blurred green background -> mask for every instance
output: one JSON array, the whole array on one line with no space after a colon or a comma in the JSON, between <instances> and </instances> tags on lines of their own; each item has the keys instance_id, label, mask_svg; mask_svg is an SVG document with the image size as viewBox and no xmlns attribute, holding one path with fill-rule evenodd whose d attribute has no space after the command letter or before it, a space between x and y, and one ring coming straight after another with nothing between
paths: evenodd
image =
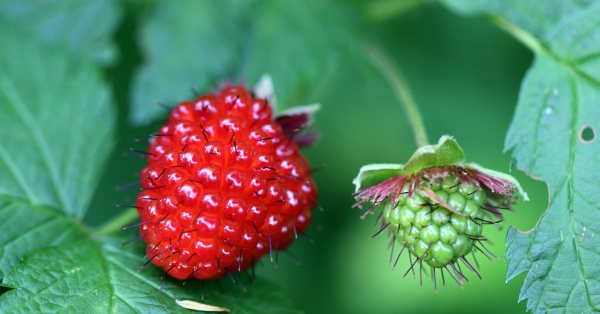
<instances>
[{"instance_id":1,"label":"blurred green background","mask_svg":"<svg viewBox=\"0 0 600 314\"><path fill-rule=\"evenodd\" d=\"M325 169L314 174L320 193L318 203L325 211L315 210L314 221L308 232L314 241L301 236L289 250L302 261L300 266L282 252L277 266L265 259L262 267L258 267L259 274L280 283L288 297L307 313L525 313L525 302L517 303L520 286L524 276L505 284L506 269L504 237L510 224L521 230L530 230L547 207L547 193L545 184L529 178L517 170L512 172L530 195L531 202L519 202L515 212L506 214L506 221L500 229L489 225L483 233L494 243L487 247L500 258L492 262L479 255L483 280L467 275L472 282L461 289L448 277L446 287L439 287L436 295L430 280L424 280L423 287L410 275L401 280L408 266L408 257L404 255L395 271L388 266L389 257L388 240L385 233L373 239L375 216L370 216L364 221L359 218L363 211L354 207L352 180L362 165L373 163L404 163L417 147L401 106L390 87L374 69L349 56L320 82L319 87L306 96L306 103L318 102L322 104L315 127L322 133L322 138L316 146L305 151L313 166L326 165ZM426 4L417 8L375 23L364 23L363 31L386 49L402 69L420 107L431 143L444 134L453 135L466 152L467 160L500 171L510 171L510 152L502 152L505 135L513 115L521 81L532 60L532 54L523 46L485 19L458 16L438 4ZM129 89L132 75L141 63L141 55L135 44L137 16L131 12L125 16L116 36L120 49L120 62L106 71L107 78L113 86L119 106L119 141L85 221L95 226L121 212L115 205L131 203L136 194L135 188L118 192L115 187L136 180L144 160L124 156L131 147L143 149L144 145L134 141L155 131L157 124L141 128L130 128L127 123Z\"/></svg>"}]
</instances>

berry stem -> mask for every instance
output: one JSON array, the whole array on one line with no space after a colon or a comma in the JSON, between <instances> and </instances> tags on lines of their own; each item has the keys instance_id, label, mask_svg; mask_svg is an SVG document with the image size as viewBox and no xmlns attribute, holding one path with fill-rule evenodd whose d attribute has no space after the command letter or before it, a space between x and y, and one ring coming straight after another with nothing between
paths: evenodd
<instances>
[{"instance_id":1,"label":"berry stem","mask_svg":"<svg viewBox=\"0 0 600 314\"><path fill-rule=\"evenodd\" d=\"M413 97L407 82L399 68L385 52L378 46L374 44L366 44L365 51L372 63L388 82L390 84L403 107L408 117L409 122L413 130L416 144L420 147L428 144L428 139L423 120L417 105Z\"/></svg>"},{"instance_id":2,"label":"berry stem","mask_svg":"<svg viewBox=\"0 0 600 314\"><path fill-rule=\"evenodd\" d=\"M107 221L107 222L96 229L94 233L99 236L108 235L120 231L125 227L129 225L133 222L139 219L139 214L135 208L130 208L120 214L111 220Z\"/></svg>"}]
</instances>

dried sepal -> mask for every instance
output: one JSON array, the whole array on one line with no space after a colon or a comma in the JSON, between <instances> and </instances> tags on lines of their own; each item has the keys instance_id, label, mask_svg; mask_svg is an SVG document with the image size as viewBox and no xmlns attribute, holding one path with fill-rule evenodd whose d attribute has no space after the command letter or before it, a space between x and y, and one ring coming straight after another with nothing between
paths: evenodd
<instances>
[{"instance_id":1,"label":"dried sepal","mask_svg":"<svg viewBox=\"0 0 600 314\"><path fill-rule=\"evenodd\" d=\"M314 123L314 115L320 108L320 104L313 104L311 105L293 107L277 115L276 120L281 126L284 134L299 146L304 147L312 146L319 139L320 135L317 131L306 129Z\"/></svg>"},{"instance_id":2,"label":"dried sepal","mask_svg":"<svg viewBox=\"0 0 600 314\"><path fill-rule=\"evenodd\" d=\"M176 304L186 309L195 310L193 311L212 312L230 312L230 310L226 308L210 305L197 302L188 300L175 300Z\"/></svg>"},{"instance_id":3,"label":"dried sepal","mask_svg":"<svg viewBox=\"0 0 600 314\"><path fill-rule=\"evenodd\" d=\"M357 203L353 206L361 208L363 204L370 202L373 205L361 216L361 220L365 218L367 214L371 213L385 200L391 195L393 194L392 199L392 204L399 197L403 187L407 180L406 176L396 175L384 181L363 190L356 194Z\"/></svg>"},{"instance_id":4,"label":"dried sepal","mask_svg":"<svg viewBox=\"0 0 600 314\"><path fill-rule=\"evenodd\" d=\"M290 139L300 147L308 147L314 145L320 137L320 133L312 129L308 129L314 122L314 117L317 111L321 108L321 104L314 104L301 106L297 106L281 111L277 109L277 102L272 79L270 75L264 74L253 88L253 95L258 98L265 98L276 114L275 119L280 125L286 137Z\"/></svg>"},{"instance_id":5,"label":"dried sepal","mask_svg":"<svg viewBox=\"0 0 600 314\"><path fill-rule=\"evenodd\" d=\"M416 151L406 164L402 165L396 164L376 164L363 166L358 175L353 181L356 187L355 191L356 207L360 207L369 202L376 207L391 196L390 203L395 203L403 188L405 183L409 182L408 196L412 195L415 189L419 189L422 179L431 182L441 181L451 175L460 178L462 182L468 182L486 190L493 200L503 204L515 204L515 191L527 201L527 196L516 179L509 175L484 168L476 164L470 163L464 163L464 152L453 138L445 135L440 138L438 144L423 146ZM369 208L368 213L372 212L375 208Z\"/></svg>"}]
</instances>

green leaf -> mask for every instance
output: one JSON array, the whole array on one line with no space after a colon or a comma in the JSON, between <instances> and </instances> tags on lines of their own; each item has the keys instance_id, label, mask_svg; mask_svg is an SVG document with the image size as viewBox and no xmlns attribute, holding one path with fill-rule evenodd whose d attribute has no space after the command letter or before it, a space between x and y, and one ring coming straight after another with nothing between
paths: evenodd
<instances>
[{"instance_id":1,"label":"green leaf","mask_svg":"<svg viewBox=\"0 0 600 314\"><path fill-rule=\"evenodd\" d=\"M423 5L427 0L400 0L402 1L394 0L378 0L374 1L371 1L366 4L365 11L366 15L368 19L376 22L380 22L394 17Z\"/></svg>"},{"instance_id":2,"label":"green leaf","mask_svg":"<svg viewBox=\"0 0 600 314\"><path fill-rule=\"evenodd\" d=\"M14 289L0 296L0 310L4 313L41 313L70 312L74 313L93 312L109 312L108 307L101 306L111 300L111 293L101 285L107 280L108 276L98 255L101 254L99 248L87 239L55 247L48 247L25 256L22 262L12 269L4 279L2 285Z\"/></svg>"},{"instance_id":3,"label":"green leaf","mask_svg":"<svg viewBox=\"0 0 600 314\"><path fill-rule=\"evenodd\" d=\"M18 35L7 29L0 37L0 46L3 52L0 57L0 131L4 136L0 143L0 231L0 275L4 275L25 253L47 246L70 242L86 233L75 219L81 218L87 208L113 141L113 129L115 113L110 105L110 92L102 82L100 73L92 64L73 58L63 50L49 49L30 38Z\"/></svg>"},{"instance_id":4,"label":"green leaf","mask_svg":"<svg viewBox=\"0 0 600 314\"><path fill-rule=\"evenodd\" d=\"M3 52L0 57L0 131L7 136L0 143L0 199L14 198L25 204L47 206L81 219L84 214L103 168L103 164L113 144L114 109L111 105L111 95L97 68L89 62L80 61L63 51L46 48L38 43L4 31L0 41Z\"/></svg>"},{"instance_id":5,"label":"green leaf","mask_svg":"<svg viewBox=\"0 0 600 314\"><path fill-rule=\"evenodd\" d=\"M55 0L47 1L25 0L17 1L0 1L0 24L3 29L10 28L19 29L28 37L33 37L46 44L67 47L74 55L89 57L101 63L106 64L113 62L116 58L116 48L111 40L111 36L118 24L121 14L121 10L113 0L88 0L66 1Z\"/></svg>"},{"instance_id":6,"label":"green leaf","mask_svg":"<svg viewBox=\"0 0 600 314\"><path fill-rule=\"evenodd\" d=\"M280 111L299 104L302 94L316 87L327 72L332 70L341 58L356 49L356 40L353 35L356 21L353 11L339 2L315 0L289 1L269 0L258 2L250 25L251 39L245 47L244 55L241 56L240 75L247 78L249 82L255 82L265 73L272 76Z\"/></svg>"},{"instance_id":7,"label":"green leaf","mask_svg":"<svg viewBox=\"0 0 600 314\"><path fill-rule=\"evenodd\" d=\"M75 222L56 212L55 209L44 206L38 206L12 199L13 200L0 199L0 227L2 231L0 234L0 277L3 277L12 267L20 262L22 257L27 253L49 245L58 245L71 242L85 235L85 231Z\"/></svg>"},{"instance_id":8,"label":"green leaf","mask_svg":"<svg viewBox=\"0 0 600 314\"><path fill-rule=\"evenodd\" d=\"M242 44L239 37L243 30L243 17L247 10L237 0L209 1L191 1L159 1L141 30L141 45L146 63L137 74L134 80L131 98L132 108L130 118L133 123L142 124L166 112L154 102L159 102L172 106L179 102L193 97L192 89L204 92L214 88L217 80L226 80L235 68Z\"/></svg>"},{"instance_id":9,"label":"green leaf","mask_svg":"<svg viewBox=\"0 0 600 314\"><path fill-rule=\"evenodd\" d=\"M65 245L43 249L26 256L5 278L2 285L15 289L0 296L0 313L30 313L34 312L53 313L61 312L80 313L106 313L110 312L127 313L191 313L175 303L175 299L182 300L193 300L199 302L228 308L234 313L298 313L289 302L280 298L278 288L264 279L258 279L247 287L246 293L237 285L223 279L223 294L218 286L208 281L205 288L200 281L189 280L185 286L179 281L168 279L162 288L162 270L151 265L139 272L139 268L147 260L142 256L146 245L141 241L121 247L122 238L107 238L100 242L86 239ZM203 291L205 298L201 300Z\"/></svg>"},{"instance_id":10,"label":"green leaf","mask_svg":"<svg viewBox=\"0 0 600 314\"><path fill-rule=\"evenodd\" d=\"M193 98L192 89L203 94L214 89L219 81L238 78L252 87L264 73L272 76L280 110L297 104L298 98L307 88L314 87L320 80L352 46L351 30L354 26L351 11L339 3L326 3L318 0L292 1L266 0L262 1L223 0L219 1L160 1L141 30L141 46L145 56L145 64L136 75L131 96L132 107L130 120L137 124L145 123L166 112L156 105L156 101L172 106L183 100Z\"/></svg>"},{"instance_id":11,"label":"green leaf","mask_svg":"<svg viewBox=\"0 0 600 314\"><path fill-rule=\"evenodd\" d=\"M505 257L510 260L507 278L512 279L523 272L527 274L520 296L521 300L528 299L527 307L537 313L555 312L584 313L600 311L600 269L597 264L600 257L600 237L594 236L600 232L600 196L597 183L600 172L598 160L600 153L596 131L600 125L600 49L600 3L588 1L547 1L543 3L518 1L480 0L474 1L452 0L446 2L466 12L486 12L503 27L530 47L536 53L536 59L523 82L517 108L505 144L506 149L513 149L513 156L517 167L526 170L531 176L545 180L549 186L550 206L533 231L523 233L511 227L507 236L508 249Z\"/></svg>"},{"instance_id":12,"label":"green leaf","mask_svg":"<svg viewBox=\"0 0 600 314\"><path fill-rule=\"evenodd\" d=\"M518 107L506 141L506 148L515 148L513 153L517 167L525 169L533 176L543 178L549 185L550 207L533 231L523 234L511 227L507 236L507 244L512 242L505 256L510 260L508 271L508 280L524 272L529 272L521 292L521 299L528 298L528 307L538 312L545 312L551 308L563 308L569 312L586 312L600 308L600 288L598 262L600 255L600 241L593 235L600 232L600 199L597 192L597 179L600 173L597 161L600 151L597 144L584 144L578 137L580 129L587 124L598 126L600 90L597 85L577 76L562 65L542 56L538 56L523 85Z\"/></svg>"},{"instance_id":13,"label":"green leaf","mask_svg":"<svg viewBox=\"0 0 600 314\"><path fill-rule=\"evenodd\" d=\"M551 35L551 30L562 20L566 20L585 10L589 6L591 2L572 0L553 0L542 3L534 1L510 0L444 0L444 3L455 10L464 14L473 14L477 13L496 14L501 16L511 21L527 32L539 39L544 40L546 36Z\"/></svg>"}]
</instances>

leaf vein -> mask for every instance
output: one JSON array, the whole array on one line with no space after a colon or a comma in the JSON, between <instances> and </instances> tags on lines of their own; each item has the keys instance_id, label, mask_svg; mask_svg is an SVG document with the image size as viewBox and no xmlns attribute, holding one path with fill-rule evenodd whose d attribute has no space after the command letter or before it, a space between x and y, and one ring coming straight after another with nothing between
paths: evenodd
<instances>
[{"instance_id":1,"label":"leaf vein","mask_svg":"<svg viewBox=\"0 0 600 314\"><path fill-rule=\"evenodd\" d=\"M582 276L584 286L586 293L587 302L589 307L593 308L591 301L590 290L587 281L585 278L585 271L582 263L582 259L580 253L580 249L575 237L576 236L575 215L576 210L574 207L575 202L574 200L576 193L574 186L575 182L573 177L575 156L577 141L577 137L573 135L577 133L577 129L579 113L579 103L577 78L574 76L569 76L572 96L572 112L571 127L572 133L569 150L570 154L569 159L569 166L567 208L570 217L571 227L571 231L574 236L573 238L573 242L580 273Z\"/></svg>"},{"instance_id":2,"label":"leaf vein","mask_svg":"<svg viewBox=\"0 0 600 314\"><path fill-rule=\"evenodd\" d=\"M66 279L73 275L73 274L69 272L67 273L63 273L63 276L59 277L58 278L54 277L55 280L50 283L43 288L42 290L36 291L35 292L36 297L37 296L41 295L47 290L61 282L66 281ZM33 297L28 299L23 302L19 303L17 307L16 307L12 309L17 309L22 308L27 304L31 302L39 302ZM34 294L32 290L27 289L25 287L21 287L18 289L25 289L31 294ZM55 293L50 292L49 294L51 295L55 295ZM66 306L62 306L63 309Z\"/></svg>"},{"instance_id":3,"label":"leaf vein","mask_svg":"<svg viewBox=\"0 0 600 314\"><path fill-rule=\"evenodd\" d=\"M571 60L571 63L575 65L580 65L585 63L589 61L593 61L595 59L600 57L600 51L595 51L597 52L590 53L587 55L574 59Z\"/></svg>"},{"instance_id":4,"label":"leaf vein","mask_svg":"<svg viewBox=\"0 0 600 314\"><path fill-rule=\"evenodd\" d=\"M115 294L115 298L117 298L123 302L126 305L133 311L137 313L140 313L140 311L136 309L136 307L128 302L123 298ZM114 305L115 303L113 300L113 307L110 309L114 309Z\"/></svg>"},{"instance_id":5,"label":"leaf vein","mask_svg":"<svg viewBox=\"0 0 600 314\"><path fill-rule=\"evenodd\" d=\"M35 195L29 186L19 172L15 171L18 167L14 163L11 157L4 148L0 142L0 158L5 164L8 171L12 176L16 180L17 184L31 202L36 203Z\"/></svg>"},{"instance_id":6,"label":"leaf vein","mask_svg":"<svg viewBox=\"0 0 600 314\"><path fill-rule=\"evenodd\" d=\"M33 232L41 228L45 225L49 224L54 221L55 221L57 217L49 217L38 224L34 226L32 226L28 228L21 233L14 236L7 241L2 243L1 242L2 246L7 246L12 243L24 237L28 234Z\"/></svg>"},{"instance_id":7,"label":"leaf vein","mask_svg":"<svg viewBox=\"0 0 600 314\"><path fill-rule=\"evenodd\" d=\"M110 262L116 266L117 266L128 273L132 276L149 285L154 288L159 289L160 286L142 276L139 272L133 271L128 267L127 267L121 263L117 260L107 257L107 258ZM168 294L163 288L162 293L163 293L173 298L174 296Z\"/></svg>"},{"instance_id":8,"label":"leaf vein","mask_svg":"<svg viewBox=\"0 0 600 314\"><path fill-rule=\"evenodd\" d=\"M100 246L100 251L103 256L102 262L102 266L105 271L106 275L106 279L109 284L107 285L110 287L109 300L110 301L108 301L110 305L109 309L113 309L115 305L113 295L116 295L114 287L112 283L114 278L113 277L112 271L109 266L108 263L108 256L105 251L103 246Z\"/></svg>"},{"instance_id":9,"label":"leaf vein","mask_svg":"<svg viewBox=\"0 0 600 314\"><path fill-rule=\"evenodd\" d=\"M20 96L15 92L15 88L9 80L4 76L2 76L0 82L9 99L8 103L12 105L19 117L25 125L25 129L29 131L32 136L35 145L38 149L40 151L43 163L47 169L54 186L54 191L57 195L60 207L65 208L67 203L65 199L65 196L60 188L58 171L55 164L52 161L48 147L47 142L40 131L38 123L34 120Z\"/></svg>"}]
</instances>

